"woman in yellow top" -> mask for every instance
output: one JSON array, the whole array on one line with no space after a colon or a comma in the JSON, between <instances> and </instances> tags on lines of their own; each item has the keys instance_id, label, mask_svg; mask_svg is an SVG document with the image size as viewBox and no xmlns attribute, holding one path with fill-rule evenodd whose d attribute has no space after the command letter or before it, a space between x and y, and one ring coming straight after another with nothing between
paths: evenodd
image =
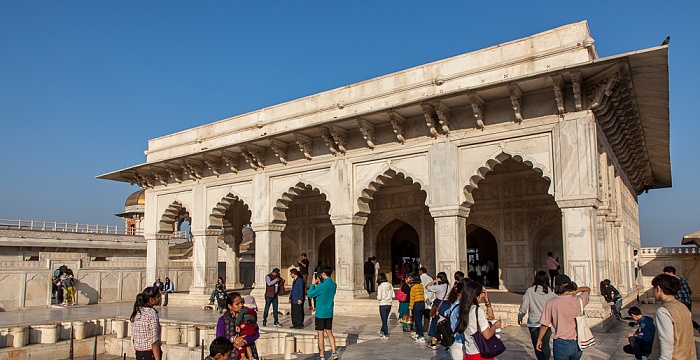
<instances>
[{"instance_id":1,"label":"woman in yellow top","mask_svg":"<svg viewBox=\"0 0 700 360\"><path fill-rule=\"evenodd\" d=\"M425 343L423 323L423 315L425 308L424 288L421 282L418 274L414 273L411 276L411 286L409 306L410 311L415 323L416 333L412 337L418 343Z\"/></svg>"}]
</instances>

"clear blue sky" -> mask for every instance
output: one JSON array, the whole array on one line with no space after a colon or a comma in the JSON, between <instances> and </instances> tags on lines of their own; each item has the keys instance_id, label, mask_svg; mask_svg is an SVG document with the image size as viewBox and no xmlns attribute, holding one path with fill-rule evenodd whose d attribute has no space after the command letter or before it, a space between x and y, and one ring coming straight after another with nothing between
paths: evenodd
<instances>
[{"instance_id":1,"label":"clear blue sky","mask_svg":"<svg viewBox=\"0 0 700 360\"><path fill-rule=\"evenodd\" d=\"M649 1L533 2L394 1L310 2L154 1L0 1L0 153L0 218L108 224L124 224L112 214L122 211L125 197L138 188L121 183L93 179L97 175L144 162L147 140L256 109L522 37L576 21L587 19L601 57L659 45L667 35L671 35L670 54L671 153L674 187L640 195L642 245L677 245L684 234L700 230L698 178L700 173L695 157L700 125L697 116L697 76L700 1L658 3Z\"/></svg>"}]
</instances>

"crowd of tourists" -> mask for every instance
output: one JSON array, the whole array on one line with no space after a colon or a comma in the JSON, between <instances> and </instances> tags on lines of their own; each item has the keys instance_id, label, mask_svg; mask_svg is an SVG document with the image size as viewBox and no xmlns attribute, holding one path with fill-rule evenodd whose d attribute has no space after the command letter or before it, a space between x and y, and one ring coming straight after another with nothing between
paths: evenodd
<instances>
[{"instance_id":1,"label":"crowd of tourists","mask_svg":"<svg viewBox=\"0 0 700 360\"><path fill-rule=\"evenodd\" d=\"M398 301L398 320L403 331L410 334L413 341L435 350L443 347L454 360L493 359L507 350L500 338L502 323L495 316L486 286L488 279L469 277L459 270L450 277L444 272L438 272L433 280L424 266L405 266L404 270L418 270L404 274L396 291L386 274L381 272L375 257L370 257L365 264L365 286L370 295L376 291L380 322L378 334L381 340L389 340L389 322L393 301ZM584 349L595 345L595 340L586 322L585 308L590 301L591 289L586 286L579 286L561 271L558 259L548 253L547 271L537 271L532 284L523 295L518 314L518 324L523 325L524 319L537 360L576 360L581 358ZM630 343L622 349L637 359L696 359L694 333L700 329L691 316L691 290L684 279L676 275L676 269L669 266L652 280L653 295L660 305L653 316L644 315L638 306L629 307L626 312L636 330L626 335ZM280 268L274 268L265 278L265 304L263 312L262 326L266 326L271 306L274 327L280 327L278 307L279 297L287 295L291 308L291 329L304 329L305 301L313 313L318 339L319 359L326 359L325 336L331 349L328 359L339 359L333 329L334 298L337 286L331 277L333 269L320 263L309 276L309 259L303 254L290 271L291 287L287 292ZM258 324L258 308L254 298L236 292L226 293L223 279L219 278L210 299L223 313L216 325L216 339L211 341L209 359L259 359L255 342L260 335ZM131 319L133 323L133 340L137 359L161 359L159 318L154 306L167 304L167 294L173 291L172 283L167 277L165 283L158 280L137 296ZM600 294L610 307L611 315L619 320L623 319L620 303L621 293L606 279L600 283Z\"/></svg>"}]
</instances>

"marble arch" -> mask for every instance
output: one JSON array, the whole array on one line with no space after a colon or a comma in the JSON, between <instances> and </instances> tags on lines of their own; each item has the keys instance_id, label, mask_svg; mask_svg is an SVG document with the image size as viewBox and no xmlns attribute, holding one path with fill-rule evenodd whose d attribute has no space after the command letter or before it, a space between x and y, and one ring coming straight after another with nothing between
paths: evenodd
<instances>
[{"instance_id":1,"label":"marble arch","mask_svg":"<svg viewBox=\"0 0 700 360\"><path fill-rule=\"evenodd\" d=\"M286 223L287 219L286 211L289 209L289 205L305 191L317 192L323 195L326 199L327 202L330 197L327 192L319 188L303 182L299 182L290 188L279 196L277 198L273 211L273 218L272 222L276 224L282 224Z\"/></svg>"},{"instance_id":2,"label":"marble arch","mask_svg":"<svg viewBox=\"0 0 700 360\"><path fill-rule=\"evenodd\" d=\"M390 180L399 177L420 185L422 191L426 193L426 206L429 202L429 193L425 191L427 184L418 177L413 176L409 173L392 167L387 165L383 167L377 176L365 186L362 189L360 196L357 200L358 210L356 215L361 216L368 216L371 212L369 203L374 199L373 195L378 191Z\"/></svg>"},{"instance_id":3,"label":"marble arch","mask_svg":"<svg viewBox=\"0 0 700 360\"><path fill-rule=\"evenodd\" d=\"M473 191L478 188L478 182L486 177L486 175L493 170L495 166L500 164L507 159L511 158L522 163L527 165L542 175L545 179L550 181L550 186L548 190L549 194L554 195L554 182L552 180L551 172L543 165L538 163L533 159L529 158L528 156L517 152L503 149L503 150L499 151L486 159L479 168L475 170L473 174L469 178L468 184L464 188L465 206L469 206L474 204Z\"/></svg>"},{"instance_id":4,"label":"marble arch","mask_svg":"<svg viewBox=\"0 0 700 360\"><path fill-rule=\"evenodd\" d=\"M166 208L161 217L159 224L159 228L158 233L165 234L171 233L175 230L173 226L176 220L186 209L180 202L175 201Z\"/></svg>"},{"instance_id":5,"label":"marble arch","mask_svg":"<svg viewBox=\"0 0 700 360\"><path fill-rule=\"evenodd\" d=\"M223 228L225 220L225 215L230 206L236 202L241 202L245 209L249 209L249 206L245 200L241 197L231 192L221 199L212 210L209 219L209 228L218 229Z\"/></svg>"}]
</instances>

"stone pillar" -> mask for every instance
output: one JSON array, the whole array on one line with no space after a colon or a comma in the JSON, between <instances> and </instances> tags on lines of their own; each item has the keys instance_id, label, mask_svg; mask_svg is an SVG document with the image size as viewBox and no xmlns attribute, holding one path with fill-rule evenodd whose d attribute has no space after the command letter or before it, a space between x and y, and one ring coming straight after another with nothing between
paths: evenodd
<instances>
[{"instance_id":1,"label":"stone pillar","mask_svg":"<svg viewBox=\"0 0 700 360\"><path fill-rule=\"evenodd\" d=\"M242 224L241 227L226 227L224 230L224 242L226 245L226 283L228 289L239 289L243 287L240 281L240 274L239 251L240 245L242 241Z\"/></svg>"},{"instance_id":2,"label":"stone pillar","mask_svg":"<svg viewBox=\"0 0 700 360\"><path fill-rule=\"evenodd\" d=\"M562 209L563 247L563 265L564 273L580 286L588 286L592 289L592 293L597 294L599 280L592 269L596 259L594 248L596 241L596 209L592 206L567 207L565 202L560 202L559 205Z\"/></svg>"},{"instance_id":3,"label":"stone pillar","mask_svg":"<svg viewBox=\"0 0 700 360\"><path fill-rule=\"evenodd\" d=\"M367 221L367 217L351 216L331 216L331 221L335 228L335 256L336 262L334 271L336 275L337 289L336 298L344 298L348 299L361 298L366 298L367 294L363 287L364 274L363 274L364 237L363 230L364 226Z\"/></svg>"},{"instance_id":4,"label":"stone pillar","mask_svg":"<svg viewBox=\"0 0 700 360\"><path fill-rule=\"evenodd\" d=\"M466 219L469 213L469 209L459 206L431 208L430 211L435 223L435 242L436 264L436 272L444 271L450 278L455 271L460 270L466 273L467 261L466 226Z\"/></svg>"},{"instance_id":5,"label":"stone pillar","mask_svg":"<svg viewBox=\"0 0 700 360\"><path fill-rule=\"evenodd\" d=\"M271 272L273 268L281 268L281 234L285 226L284 224L253 224L252 228L255 232L255 279L254 288L251 293L253 296L260 297L264 296L265 288L265 276ZM285 273L281 274L283 278Z\"/></svg>"},{"instance_id":6,"label":"stone pillar","mask_svg":"<svg viewBox=\"0 0 700 360\"><path fill-rule=\"evenodd\" d=\"M221 230L211 229L199 230L192 231L193 237L193 254L192 258L193 272L193 284L189 294L207 294L211 293L217 278L218 268L218 261L217 257L218 247L218 240Z\"/></svg>"},{"instance_id":7,"label":"stone pillar","mask_svg":"<svg viewBox=\"0 0 700 360\"><path fill-rule=\"evenodd\" d=\"M147 244L147 257L146 280L146 284L153 284L156 278L160 277L162 279L168 276L169 266L169 246L170 234L146 234L145 237Z\"/></svg>"}]
</instances>

